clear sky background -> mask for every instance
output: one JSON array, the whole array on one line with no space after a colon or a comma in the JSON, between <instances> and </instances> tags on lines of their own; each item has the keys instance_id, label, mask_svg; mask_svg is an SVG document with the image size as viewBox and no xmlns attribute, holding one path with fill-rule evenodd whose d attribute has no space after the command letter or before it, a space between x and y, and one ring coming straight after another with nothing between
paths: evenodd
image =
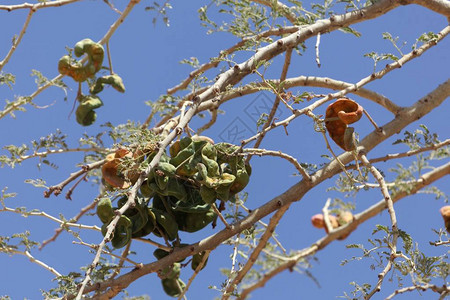
<instances>
[{"instance_id":1,"label":"clear sky background","mask_svg":"<svg viewBox=\"0 0 450 300\"><path fill-rule=\"evenodd\" d=\"M57 88L47 89L33 101L39 107L27 106L27 113L17 112L15 118L7 117L0 120L0 146L28 144L59 129L68 136L69 147L76 147L78 139L83 133L92 134L105 130L103 123L121 124L131 120L144 122L151 109L143 102L155 100L186 77L192 68L178 62L193 56L203 63L237 42L237 38L228 33L206 34L206 29L200 25L197 11L200 6L209 5L207 1L171 1L173 9L169 11L170 26L166 27L160 18L156 25L151 24L154 14L143 9L152 2L142 0L119 28L110 41L114 70L124 79L126 93L120 94L110 88L102 93L104 106L97 110L97 122L91 127L82 127L76 123L74 114L68 118L76 93L76 85L72 79L65 78L64 82L69 86L68 101L64 101L65 94ZM363 35L359 38L338 31L322 35L320 49L321 69L316 66L314 54L315 39L306 41L307 51L301 56L293 54L288 77L307 76L325 76L354 83L373 72L373 61L362 56L370 51L396 53L389 41L382 39L382 32L389 32L407 43L403 50L409 52L413 43L424 32L437 32L447 25L447 20L419 6L409 5L397 9L377 19L352 26ZM36 89L35 78L30 76L32 68L51 79L57 75L57 61L66 53L65 46L71 47L82 38L100 39L118 16L102 1L82 1L64 7L39 10L33 17L21 44L3 71L17 75L15 84L11 90L5 85L0 86L0 98L12 100L15 95L29 95ZM286 299L334 299L352 290L351 281L375 285L380 269L370 270L371 261L363 260L340 266L340 261L362 254L355 249L346 249L345 244L366 243L376 224L390 225L388 216L385 212L360 226L346 241L336 241L315 256L310 271L319 285L304 274L285 272L254 293L252 299L273 299L282 296ZM76 164L82 161L82 153L73 153L49 158L60 167L55 170L48 167L36 168L37 160L29 160L12 169L6 167L0 170L0 188L7 186L9 191L18 193L17 197L7 202L10 207L24 206L30 209L37 208L56 216L61 213L67 218L74 216L98 194L98 186L85 183L75 190L71 202L63 196L44 198L42 191L24 183L25 179L42 178L50 185L60 182L77 169ZM400 106L409 106L448 78L450 45L448 39L400 69L393 71L382 80L371 83L366 87L383 94ZM325 233L310 226L310 216L320 212L327 198L344 196L326 189L334 184L334 178L323 183L290 208L276 231L286 249L295 250L309 246ZM444 203L431 195L420 194L400 201L396 206L399 227L407 231L420 245L420 250L430 255L439 255L442 250L428 245L437 238L431 231L444 226L438 210ZM9 295L14 299L41 299L40 289L48 290L55 285L52 274L21 256L0 255L0 295ZM263 144L263 148L283 151L303 162L319 164L328 162L320 155L328 154L321 134L314 132L310 118L298 118L288 126L289 137L282 129L273 131ZM256 208L283 192L298 181L294 168L285 161L268 157L254 157L252 179L246 190L249 194L247 207ZM220 116L215 126L204 133L216 141L237 142L225 133L237 119L248 136L257 129L250 112L258 101L273 101L274 95L262 92L231 101L220 107L227 112ZM94 257L85 247L72 244L73 236L65 233L41 251L34 249L31 254L65 274L90 263ZM218 269L231 267L231 246L222 245L213 252L206 269L199 274L187 295L188 299L211 299L221 294L206 286L219 285L226 279ZM47 219L36 217L23 218L11 213L0 213L0 236L9 235L29 229L33 240L42 241L50 237L57 225ZM4 57L10 48L12 35L19 33L29 11L20 10L11 12L0 11L0 58ZM406 129L412 131L424 123L443 140L449 137L448 113L450 106L447 100L435 111ZM155 273L135 281L127 290L130 295L150 295L152 299L170 299L164 293ZM392 115L373 103L353 95L349 95L364 106L380 126L391 120ZM355 198L345 199L356 203L356 211L360 212L382 198L379 190L361 193ZM387 153L407 151L406 145L392 147L392 142L404 135L400 134L386 141L371 152L369 158ZM135 259L147 263L153 261L153 247L134 242L132 248L140 253ZM183 242L195 242L215 232L209 228L194 234L181 233ZM279 57L265 75L269 79L279 79L283 57ZM364 117L355 127L361 138L374 129ZM98 243L102 240L100 233L81 231L85 242ZM387 296L395 286L386 281L382 291L374 300ZM394 176L388 169L394 165L381 163L376 166L386 174L388 180ZM444 192L449 193L448 177L435 184ZM252 53L243 51L234 58L240 63L251 57ZM81 223L101 225L98 217L84 217ZM312 91L326 94L325 90L301 87L293 92ZM197 118L191 124L195 130L207 121ZM183 268L181 277L186 283L192 272ZM416 292L396 299L419 299ZM220 73L218 68L207 74L213 77ZM281 109L280 119L288 116L288 111ZM213 14L214 21L219 22L223 15ZM407 166L413 159L404 159L399 162ZM121 10L124 6L118 1L113 1ZM18 1L0 1L1 5ZM303 1L308 9L310 1ZM316 113L324 113L325 106Z\"/></svg>"}]
</instances>

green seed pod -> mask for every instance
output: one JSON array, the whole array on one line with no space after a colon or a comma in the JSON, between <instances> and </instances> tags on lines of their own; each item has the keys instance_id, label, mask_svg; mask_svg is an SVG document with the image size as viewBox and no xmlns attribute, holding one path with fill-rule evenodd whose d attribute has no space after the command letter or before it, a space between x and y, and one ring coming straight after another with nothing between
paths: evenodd
<instances>
[{"instance_id":1,"label":"green seed pod","mask_svg":"<svg viewBox=\"0 0 450 300\"><path fill-rule=\"evenodd\" d=\"M179 278L177 279L162 279L162 285L164 290L166 294L172 297L176 297L180 296L185 287L185 283L180 279Z\"/></svg>"},{"instance_id":2,"label":"green seed pod","mask_svg":"<svg viewBox=\"0 0 450 300\"><path fill-rule=\"evenodd\" d=\"M171 147L170 152L172 156L170 162L173 166L177 167L177 174L183 176L190 176L194 175L197 171L196 167L198 163L201 163L202 161L201 151L203 147L207 142L199 140L200 141L192 141L192 139L188 137L185 137ZM176 156L172 155L176 153Z\"/></svg>"},{"instance_id":3,"label":"green seed pod","mask_svg":"<svg viewBox=\"0 0 450 300\"><path fill-rule=\"evenodd\" d=\"M151 209L152 211L155 215L157 224L158 224L160 229L163 230L164 233L168 239L172 241L173 240L177 237L178 231L178 226L175 219L168 213L165 211L160 210L152 207ZM158 229L153 232L158 236L159 234Z\"/></svg>"},{"instance_id":4,"label":"green seed pod","mask_svg":"<svg viewBox=\"0 0 450 300\"><path fill-rule=\"evenodd\" d=\"M74 48L74 54L78 57L82 56L83 54L87 54L89 61L85 68L93 75L100 70L104 57L104 51L103 47L99 44L87 38L77 43Z\"/></svg>"},{"instance_id":5,"label":"green seed pod","mask_svg":"<svg viewBox=\"0 0 450 300\"><path fill-rule=\"evenodd\" d=\"M148 186L148 181L144 181L142 185L140 187L140 193L141 193L143 197L147 198L151 198L155 195L155 191L151 189L149 185Z\"/></svg>"},{"instance_id":6,"label":"green seed pod","mask_svg":"<svg viewBox=\"0 0 450 300\"><path fill-rule=\"evenodd\" d=\"M79 62L73 62L70 57L66 55L61 58L58 63L58 70L61 74L71 76L76 82L82 82L89 78L94 76L101 68L104 56L104 49L100 44L96 43L89 39L84 39L76 44L74 48L74 52L75 56L79 57L84 54L87 54L88 58L88 62L84 65Z\"/></svg>"},{"instance_id":7,"label":"green seed pod","mask_svg":"<svg viewBox=\"0 0 450 300\"><path fill-rule=\"evenodd\" d=\"M193 256L191 264L191 268L195 271L200 264L203 259L203 258L206 253L205 250L194 255ZM202 270L206 267L209 257L208 257L205 262L201 269Z\"/></svg>"},{"instance_id":8,"label":"green seed pod","mask_svg":"<svg viewBox=\"0 0 450 300\"><path fill-rule=\"evenodd\" d=\"M157 165L156 169L161 171L165 174L164 175L172 177L175 176L176 172L176 168L172 164L165 162L159 162L158 167Z\"/></svg>"},{"instance_id":9,"label":"green seed pod","mask_svg":"<svg viewBox=\"0 0 450 300\"><path fill-rule=\"evenodd\" d=\"M132 224L129 218L125 216L121 216L116 226L113 239L111 241L113 247L117 248L121 248L125 246L130 242L132 234Z\"/></svg>"},{"instance_id":10,"label":"green seed pod","mask_svg":"<svg viewBox=\"0 0 450 300\"><path fill-rule=\"evenodd\" d=\"M211 207L211 210L206 212L200 213L188 213L176 212L175 214L179 229L186 232L197 232L205 227L217 218L217 216Z\"/></svg>"},{"instance_id":11,"label":"green seed pod","mask_svg":"<svg viewBox=\"0 0 450 300\"><path fill-rule=\"evenodd\" d=\"M122 79L119 75L115 74L111 75L109 75L101 77L100 77L96 80L96 84L92 87L91 92L92 94L96 94L100 92L104 89L104 85L107 84L111 85L114 89L122 93L126 92L125 91L125 87L123 83Z\"/></svg>"},{"instance_id":12,"label":"green seed pod","mask_svg":"<svg viewBox=\"0 0 450 300\"><path fill-rule=\"evenodd\" d=\"M133 239L134 238L137 238L146 236L151 233L155 230L156 221L156 217L152 211L148 207L146 208L148 213L147 222L142 229L132 234Z\"/></svg>"},{"instance_id":13,"label":"green seed pod","mask_svg":"<svg viewBox=\"0 0 450 300\"><path fill-rule=\"evenodd\" d=\"M233 194L235 194L241 191L245 188L249 181L249 175L246 170L247 169L238 169L236 173L236 177L233 183L230 188L230 192Z\"/></svg>"},{"instance_id":14,"label":"green seed pod","mask_svg":"<svg viewBox=\"0 0 450 300\"><path fill-rule=\"evenodd\" d=\"M138 232L145 226L146 226L148 219L148 209L145 202L144 202L142 198L137 197L135 200L136 204L134 208L132 209L128 209L125 213L130 219L132 222L132 232L133 234Z\"/></svg>"},{"instance_id":15,"label":"green seed pod","mask_svg":"<svg viewBox=\"0 0 450 300\"><path fill-rule=\"evenodd\" d=\"M217 195L215 190L204 185L202 185L199 190L201 197L204 202L208 204L212 204L217 199Z\"/></svg>"},{"instance_id":16,"label":"green seed pod","mask_svg":"<svg viewBox=\"0 0 450 300\"><path fill-rule=\"evenodd\" d=\"M113 211L111 200L108 198L101 198L97 205L97 214L102 223L108 223L113 219L114 215L114 209Z\"/></svg>"},{"instance_id":17,"label":"green seed pod","mask_svg":"<svg viewBox=\"0 0 450 300\"><path fill-rule=\"evenodd\" d=\"M113 233L113 238L111 239L111 243L113 247L117 248L121 248L128 244L130 242L132 234L132 224L129 218L123 215L122 215L117 223ZM101 231L104 237L106 235L107 229L108 224L104 223L101 228Z\"/></svg>"},{"instance_id":18,"label":"green seed pod","mask_svg":"<svg viewBox=\"0 0 450 300\"><path fill-rule=\"evenodd\" d=\"M95 111L92 110L82 106L79 106L76 111L76 122L83 126L87 126L91 125L95 122L96 118L96 114Z\"/></svg>"},{"instance_id":19,"label":"green seed pod","mask_svg":"<svg viewBox=\"0 0 450 300\"><path fill-rule=\"evenodd\" d=\"M96 118L96 114L93 110L100 107L103 105L101 99L96 96L88 95L90 96L82 96L80 103L76 111L76 119L79 124L84 126L88 126L93 124L95 122Z\"/></svg>"},{"instance_id":20,"label":"green seed pod","mask_svg":"<svg viewBox=\"0 0 450 300\"><path fill-rule=\"evenodd\" d=\"M163 211L166 209L164 205L163 201L167 201L168 197L161 196L160 194L155 194L155 195L153 198L152 204L152 208L154 208ZM152 185L156 188L156 184L151 184Z\"/></svg>"},{"instance_id":21,"label":"green seed pod","mask_svg":"<svg viewBox=\"0 0 450 300\"><path fill-rule=\"evenodd\" d=\"M72 62L70 56L66 55L59 60L58 65L58 69L59 73L63 75L67 75L71 77L77 82L83 82L89 77L88 74L81 64L77 62Z\"/></svg>"}]
</instances>

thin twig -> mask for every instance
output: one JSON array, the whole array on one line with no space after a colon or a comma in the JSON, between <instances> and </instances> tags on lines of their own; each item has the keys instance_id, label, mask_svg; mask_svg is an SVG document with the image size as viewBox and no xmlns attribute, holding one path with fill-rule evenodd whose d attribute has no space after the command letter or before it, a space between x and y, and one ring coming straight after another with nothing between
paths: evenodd
<instances>
[{"instance_id":1,"label":"thin twig","mask_svg":"<svg viewBox=\"0 0 450 300\"><path fill-rule=\"evenodd\" d=\"M68 222L55 217L45 212L41 211L23 211L19 209L10 208L4 206L4 207L0 209L0 212L4 211L5 212L11 212L19 214L25 217L32 216L41 216L49 219L59 224L61 228L70 227L72 227L80 229L85 229L99 231L101 230L98 226L94 225L87 225L75 223L74 224L72 219Z\"/></svg>"},{"instance_id":2,"label":"thin twig","mask_svg":"<svg viewBox=\"0 0 450 300\"><path fill-rule=\"evenodd\" d=\"M35 11L39 9L51 7L58 7L72 3L80 1L81 0L58 0L60 1L54 0L56 1L44 2L37 3L35 4L25 3L13 5L0 5L0 10L6 10L9 12L19 9L31 9Z\"/></svg>"},{"instance_id":3,"label":"thin twig","mask_svg":"<svg viewBox=\"0 0 450 300\"><path fill-rule=\"evenodd\" d=\"M218 110L216 109L212 109L211 112L211 118L208 122L198 129L197 128L196 134L199 135L204 131L208 129L213 125L214 125L217 120L218 112Z\"/></svg>"},{"instance_id":4,"label":"thin twig","mask_svg":"<svg viewBox=\"0 0 450 300\"><path fill-rule=\"evenodd\" d=\"M423 152L436 150L445 146L450 145L450 139L446 139L445 141L425 147L400 153L390 154L389 154L385 156L371 159L369 161L371 164L379 162L386 162L386 161L405 157L409 157ZM353 168L356 166L350 165L348 165L347 168Z\"/></svg>"},{"instance_id":5,"label":"thin twig","mask_svg":"<svg viewBox=\"0 0 450 300\"><path fill-rule=\"evenodd\" d=\"M272 238L280 249L281 249L284 254L286 255L287 251L286 250L278 239L276 237L274 232L272 235ZM250 213L250 211L245 205L241 203L240 206L248 213ZM259 223L267 229L268 225L262 221L260 220L258 220L258 224Z\"/></svg>"},{"instance_id":6,"label":"thin twig","mask_svg":"<svg viewBox=\"0 0 450 300\"><path fill-rule=\"evenodd\" d=\"M18 37L13 40L13 44L6 56L0 63L0 71L2 70L4 66L8 63L12 55L15 51L20 43L25 33L31 19L35 11L34 9L30 9L25 22L20 33L19 33Z\"/></svg>"},{"instance_id":7,"label":"thin twig","mask_svg":"<svg viewBox=\"0 0 450 300\"><path fill-rule=\"evenodd\" d=\"M201 261L190 278L189 279L187 284L186 285L186 286L178 298L178 300L180 300L185 297L185 295L193 281L198 274L203 268L209 256L211 251L210 250L206 250L203 256Z\"/></svg>"},{"instance_id":8,"label":"thin twig","mask_svg":"<svg viewBox=\"0 0 450 300\"><path fill-rule=\"evenodd\" d=\"M288 205L281 206L279 210L273 215L265 231L259 240L258 244L253 251L250 256L246 263L239 271L227 288L221 299L224 300L228 299L237 286L239 284L255 263L261 252L265 247L268 241L272 235L275 228L284 214L289 208L291 204L286 204Z\"/></svg>"},{"instance_id":9,"label":"thin twig","mask_svg":"<svg viewBox=\"0 0 450 300\"><path fill-rule=\"evenodd\" d=\"M387 297L386 296L385 300L389 300L400 294L406 293L407 292L411 292L416 290L421 291L431 290L444 296L450 294L450 287L444 285L440 287L435 285L429 284L424 284L422 285L415 285L407 287L406 287L396 290Z\"/></svg>"},{"instance_id":10,"label":"thin twig","mask_svg":"<svg viewBox=\"0 0 450 300\"><path fill-rule=\"evenodd\" d=\"M282 91L279 87L278 90L274 90L276 97L266 121L264 125L263 126L262 131L263 131L270 127L274 119L276 112L277 112L280 101L283 100L280 94ZM290 49L287 49L285 54L285 58L282 71L280 77L280 83L280 87L286 78L288 70L290 65L292 54L292 48L288 48ZM255 143L254 148L259 148L260 144L265 136L264 134L259 136ZM247 162L249 162L252 156L248 156L247 158ZM265 80L263 76L262 75L263 80Z\"/></svg>"},{"instance_id":11,"label":"thin twig","mask_svg":"<svg viewBox=\"0 0 450 300\"><path fill-rule=\"evenodd\" d=\"M324 218L325 225L327 230L325 231L328 232L332 232L333 228L333 227L331 224L329 217L329 212L328 208L329 208L331 202L331 198L328 198L322 210Z\"/></svg>"},{"instance_id":12,"label":"thin twig","mask_svg":"<svg viewBox=\"0 0 450 300\"><path fill-rule=\"evenodd\" d=\"M5 248L1 247L3 248L0 248L0 252L3 252L9 254L17 254L26 256L31 262L35 263L40 266L49 271L53 274L58 277L62 276L57 270L52 267L49 266L43 262L35 258L31 255L29 251L20 251L16 249L7 247Z\"/></svg>"},{"instance_id":13,"label":"thin twig","mask_svg":"<svg viewBox=\"0 0 450 300\"><path fill-rule=\"evenodd\" d=\"M289 162L294 165L294 166L298 171L305 179L310 180L310 176L307 172L298 162L295 158L287 154L280 151L276 151L263 149L259 148L244 148L246 149L242 149L243 153L243 155L248 154L262 156L273 156L280 157L287 160Z\"/></svg>"},{"instance_id":14,"label":"thin twig","mask_svg":"<svg viewBox=\"0 0 450 300\"><path fill-rule=\"evenodd\" d=\"M215 203L212 203L211 206L216 214L218 215L221 220L224 224L226 228L230 228L230 226L226 220L217 207Z\"/></svg>"},{"instance_id":15,"label":"thin twig","mask_svg":"<svg viewBox=\"0 0 450 300\"><path fill-rule=\"evenodd\" d=\"M391 220L392 242L390 243L391 253L390 258L382 272L378 274L378 281L376 285L365 297L366 300L371 298L374 294L380 291L382 283L385 277L392 267L394 261L396 257L395 255L397 251L397 242L399 234L398 229L397 221L392 199L390 195L384 179L380 172L374 167L370 163L365 154L360 153L360 157L361 161L369 170L378 182L382 193L386 202L386 204Z\"/></svg>"},{"instance_id":16,"label":"thin twig","mask_svg":"<svg viewBox=\"0 0 450 300\"><path fill-rule=\"evenodd\" d=\"M150 244L167 252L171 252L172 250L172 248L154 241L148 238L132 238L135 240Z\"/></svg>"},{"instance_id":17,"label":"thin twig","mask_svg":"<svg viewBox=\"0 0 450 300\"><path fill-rule=\"evenodd\" d=\"M98 200L95 200L85 207L81 209L79 213L74 217L69 220L70 222L75 224L81 217L89 211L96 207L97 201ZM40 246L39 245L39 249L40 251L44 247L51 242L56 240L56 239L61 233L64 229L64 228L65 227L61 226L55 230L55 234L50 238L42 242Z\"/></svg>"},{"instance_id":18,"label":"thin twig","mask_svg":"<svg viewBox=\"0 0 450 300\"><path fill-rule=\"evenodd\" d=\"M118 255L108 251L102 249L102 253L109 255L116 258L120 259L119 265L118 267L119 269L122 264L123 266L123 261L126 261L132 264L137 268L138 268L142 267L142 263L138 263L133 261L126 257L126 255L125 255L129 250L128 244L122 255ZM74 241L71 243L86 246L92 249L96 250L98 249L98 245L86 243L81 241L79 242ZM111 276L111 278L115 277L117 274Z\"/></svg>"},{"instance_id":19,"label":"thin twig","mask_svg":"<svg viewBox=\"0 0 450 300\"><path fill-rule=\"evenodd\" d=\"M57 196L61 193L65 186L76 179L80 176L84 174L93 169L95 169L101 167L106 161L106 159L104 159L87 165L83 165L80 170L71 174L68 178L56 185L49 187L47 191L44 192L44 197L49 198L53 193L56 197Z\"/></svg>"}]
</instances>

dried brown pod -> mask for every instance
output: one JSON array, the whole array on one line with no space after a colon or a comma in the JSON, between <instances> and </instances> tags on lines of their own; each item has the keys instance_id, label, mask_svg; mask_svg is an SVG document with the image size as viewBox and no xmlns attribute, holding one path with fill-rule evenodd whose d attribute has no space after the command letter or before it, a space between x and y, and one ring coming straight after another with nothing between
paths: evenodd
<instances>
[{"instance_id":1,"label":"dried brown pod","mask_svg":"<svg viewBox=\"0 0 450 300\"><path fill-rule=\"evenodd\" d=\"M442 207L440 210L440 212L444 220L445 227L448 233L449 232L450 234L450 205L449 205Z\"/></svg>"},{"instance_id":2,"label":"dried brown pod","mask_svg":"<svg viewBox=\"0 0 450 300\"><path fill-rule=\"evenodd\" d=\"M122 166L122 160L125 158L135 159L139 155L138 151L133 154L131 151L122 148L117 150L113 153L106 156L106 162L101 169L103 178L107 183L114 187L124 189L130 187L138 179L139 175L136 164L127 169Z\"/></svg>"},{"instance_id":3,"label":"dried brown pod","mask_svg":"<svg viewBox=\"0 0 450 300\"><path fill-rule=\"evenodd\" d=\"M329 220L331 225L333 229L335 229L348 223L352 221L353 221L353 215L351 212L347 211L343 211L336 216L334 215L329 215ZM311 218L311 222L314 227L319 228L324 228L327 234L329 232L328 231L326 227L323 214L316 214ZM338 236L338 240L342 240L346 238L349 234L346 234L339 237Z\"/></svg>"},{"instance_id":4,"label":"dried brown pod","mask_svg":"<svg viewBox=\"0 0 450 300\"><path fill-rule=\"evenodd\" d=\"M358 121L362 117L363 107L353 100L346 98L341 98L329 105L326 111L325 121L325 125L330 136L336 144L346 151L354 150L356 147L354 140L353 128L347 125Z\"/></svg>"}]
</instances>

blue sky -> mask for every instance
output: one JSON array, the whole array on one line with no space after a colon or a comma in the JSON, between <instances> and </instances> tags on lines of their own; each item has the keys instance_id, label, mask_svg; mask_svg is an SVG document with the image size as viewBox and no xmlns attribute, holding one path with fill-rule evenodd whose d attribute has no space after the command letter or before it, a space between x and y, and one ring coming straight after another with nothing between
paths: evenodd
<instances>
[{"instance_id":1,"label":"blue sky","mask_svg":"<svg viewBox=\"0 0 450 300\"><path fill-rule=\"evenodd\" d=\"M126 93L120 94L109 88L101 95L105 105L99 109L96 123L89 127L81 127L75 121L74 115L68 118L76 93L76 84L70 79L63 79L71 89L68 93L68 101L64 101L65 94L57 88L49 88L36 98L34 103L41 108L26 106L27 112L17 112L15 118L7 117L0 120L0 146L26 144L54 132L57 127L68 135L69 147L76 147L78 139L83 133L93 134L104 129L101 125L107 121L118 124L133 120L143 122L151 111L144 101L153 101L184 79L192 69L178 62L195 55L202 64L239 40L227 33L207 35L198 18L197 9L209 2L173 1L173 9L169 11L170 26L166 28L160 19L154 27L152 20L153 14L143 9L152 2L142 0L110 40L114 70L124 78ZM325 76L349 82L354 82L372 73L374 63L363 54L373 51L381 53L395 51L390 43L382 38L382 33L387 31L408 43L403 48L406 53L421 33L440 30L447 24L446 19L418 6L408 5L397 9L378 19L355 25L362 37L336 32L321 36L321 68L317 67L314 58L315 38L306 42L307 50L302 56L293 55L288 77L307 76ZM101 1L83 1L68 6L40 10L35 14L19 47L3 71L17 75L13 90L4 85L0 86L0 98L12 100L15 95L30 95L36 88L35 79L29 75L34 68L50 79L57 75L57 61L65 53L65 46L71 47L82 38L100 39L118 16ZM285 272L254 293L252 299L272 299L282 294L287 299L332 299L352 290L351 281L375 284L379 270L371 271L369 261L354 262L342 267L339 262L361 253L344 248L346 244L366 242L376 224L389 224L388 213L384 212L361 226L346 241L336 241L317 254L310 271L320 283L320 288L308 276ZM27 161L13 169L0 169L1 187L7 186L9 192L17 192L19 196L7 202L10 206L25 206L29 209L38 208L56 216L61 213L68 218L74 215L97 195L98 187L87 183L75 190L72 201L65 200L64 196L44 198L42 191L24 183L25 178L43 178L49 184L56 184L76 170L76 164L83 159L80 153L50 157L59 167L56 171L44 165L40 171L35 167L38 161ZM401 106L409 106L448 78L449 60L447 39L401 69L393 71L382 80L371 83L366 87L383 94ZM327 198L344 196L326 189L335 183L333 179L323 183L290 208L276 231L286 249L303 249L323 236L323 232L310 226L310 216L320 212ZM440 251L427 243L436 239L431 230L443 226L438 210L444 203L430 195L421 194L400 201L396 206L400 229L405 228L420 245L420 249L430 255ZM21 256L10 257L2 253L0 263L4 271L0 273L0 295L9 295L13 298L41 299L40 289L47 290L55 285L52 274ZM298 118L288 127L289 137L281 129L273 131L263 144L263 148L285 151L303 162L321 164L327 161L320 155L328 154L322 136L314 131L310 118ZM252 159L253 171L251 181L246 190L249 194L247 207L256 208L287 189L298 181L294 168L285 161L272 157L256 158ZM41 251L33 250L32 255L66 274L90 263L93 257L84 246L72 244L73 236L63 234ZM217 141L230 139L224 133L236 120L249 132L257 129L249 112L255 103L274 100L270 93L257 93L226 103L215 126L204 133ZM222 245L215 250L205 270L200 273L187 295L189 299L211 299L220 294L206 286L221 284L225 278L218 269L231 267L231 246ZM50 237L57 225L46 219L37 217L24 218L10 213L1 213L0 218L0 235L8 235L30 229L32 239L42 241ZM1 34L0 58L6 55L13 35L19 33L27 14L24 10L10 12L0 11ZM411 131L426 123L430 131L438 133L441 140L448 138L449 127L446 114L450 109L448 100L436 112L407 127ZM168 299L154 273L135 282L127 289L131 295L149 294L153 299ZM350 95L365 107L380 126L393 117L372 102ZM354 201L358 212L381 199L379 191L358 194ZM388 152L401 152L407 150L405 146L392 147L392 142L403 136L398 134L370 152L369 158ZM133 246L142 262L152 262L153 247L134 242ZM213 233L209 228L192 235L182 234L183 242L194 242ZM355 128L362 138L373 129L367 119L363 118ZM266 78L280 78L282 56L265 74ZM100 234L82 231L83 240L97 244L101 239ZM387 171L393 164L377 164L391 180L393 175ZM81 219L84 224L100 224L95 216ZM252 53L244 52L235 56L238 63L248 58ZM206 121L194 118L191 128L198 128ZM443 179L436 185L448 194L449 190ZM293 91L326 91L300 87ZM415 299L417 293L413 293L397 299ZM394 287L386 281L386 297ZM184 281L188 281L190 270L181 274ZM281 110L280 119L288 115L288 110ZM220 72L217 68L207 74L214 76ZM408 166L412 159L403 159L401 163ZM17 1L2 1L2 5ZM324 113L325 108L320 108L317 113ZM305 8L310 1L303 1ZM217 22L222 15L215 15Z\"/></svg>"}]
</instances>

